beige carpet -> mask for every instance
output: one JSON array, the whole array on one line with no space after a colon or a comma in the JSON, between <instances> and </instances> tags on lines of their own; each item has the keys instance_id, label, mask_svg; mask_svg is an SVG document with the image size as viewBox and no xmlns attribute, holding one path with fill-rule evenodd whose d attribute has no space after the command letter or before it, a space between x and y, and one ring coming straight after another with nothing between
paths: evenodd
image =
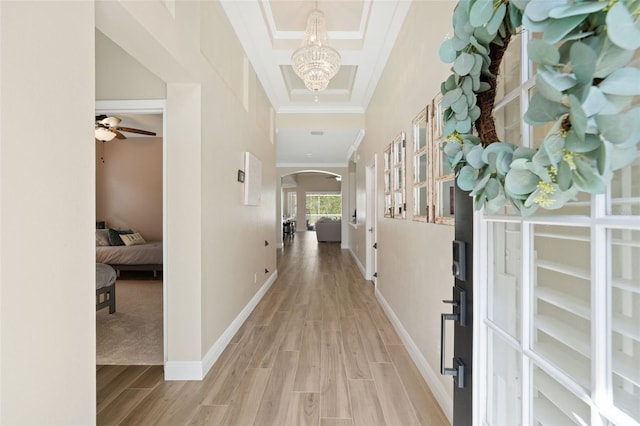
<instances>
[{"instance_id":1,"label":"beige carpet","mask_svg":"<svg viewBox=\"0 0 640 426\"><path fill-rule=\"evenodd\" d=\"M96 312L97 365L163 365L163 329L162 280L117 280L116 285L116 311L113 315L108 313L108 307Z\"/></svg>"}]
</instances>

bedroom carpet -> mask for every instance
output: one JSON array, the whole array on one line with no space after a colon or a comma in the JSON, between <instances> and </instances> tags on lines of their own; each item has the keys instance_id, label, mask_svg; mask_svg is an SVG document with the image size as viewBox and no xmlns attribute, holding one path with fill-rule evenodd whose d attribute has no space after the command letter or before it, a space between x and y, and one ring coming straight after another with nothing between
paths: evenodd
<instances>
[{"instance_id":1,"label":"bedroom carpet","mask_svg":"<svg viewBox=\"0 0 640 426\"><path fill-rule=\"evenodd\" d=\"M96 364L101 365L163 365L163 330L162 281L148 280L117 280L116 285L116 312L110 315L107 308L96 312L96 333L97 343Z\"/></svg>"}]
</instances>

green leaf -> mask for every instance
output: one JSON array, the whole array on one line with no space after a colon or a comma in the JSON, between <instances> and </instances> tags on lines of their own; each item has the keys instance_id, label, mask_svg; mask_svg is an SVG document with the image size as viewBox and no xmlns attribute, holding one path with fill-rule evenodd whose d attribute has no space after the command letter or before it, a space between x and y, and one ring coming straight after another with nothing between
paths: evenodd
<instances>
[{"instance_id":1,"label":"green leaf","mask_svg":"<svg viewBox=\"0 0 640 426\"><path fill-rule=\"evenodd\" d=\"M476 0L472 6L470 10L469 16L469 20L470 24L474 27L479 27L483 26L487 24L491 18L493 14L493 0Z\"/></svg>"},{"instance_id":2,"label":"green leaf","mask_svg":"<svg viewBox=\"0 0 640 426\"><path fill-rule=\"evenodd\" d=\"M569 95L570 105L570 114L569 116L572 127L576 134L581 140L584 139L584 135L587 127L587 117L583 110L580 101L573 95Z\"/></svg>"},{"instance_id":3,"label":"green leaf","mask_svg":"<svg viewBox=\"0 0 640 426\"><path fill-rule=\"evenodd\" d=\"M591 134L584 134L584 140L581 140L576 134L574 130L570 130L567 134L565 141L565 148L570 151L578 153L585 153L590 152L600 147L601 143L600 139L596 136Z\"/></svg>"},{"instance_id":4,"label":"green leaf","mask_svg":"<svg viewBox=\"0 0 640 426\"><path fill-rule=\"evenodd\" d=\"M546 19L541 21L535 21L531 19L525 14L522 17L522 23L525 28L532 32L544 32L548 26L551 21L550 19Z\"/></svg>"},{"instance_id":5,"label":"green leaf","mask_svg":"<svg viewBox=\"0 0 640 426\"><path fill-rule=\"evenodd\" d=\"M640 95L640 68L625 67L612 72L605 80L600 83L599 87L602 92L607 94L614 95L635 96Z\"/></svg>"},{"instance_id":6,"label":"green leaf","mask_svg":"<svg viewBox=\"0 0 640 426\"><path fill-rule=\"evenodd\" d=\"M635 145L638 141L640 130L640 107L629 110L623 114L607 115L599 115L595 116L595 120L601 133L604 138L612 143L626 145L631 144Z\"/></svg>"},{"instance_id":7,"label":"green leaf","mask_svg":"<svg viewBox=\"0 0 640 426\"><path fill-rule=\"evenodd\" d=\"M558 49L554 46L539 39L533 39L529 40L527 49L529 57L532 61L540 65L557 65L560 60L560 55Z\"/></svg>"},{"instance_id":8,"label":"green leaf","mask_svg":"<svg viewBox=\"0 0 640 426\"><path fill-rule=\"evenodd\" d=\"M563 155L563 150L565 146L565 139L561 135L557 134L553 134L546 137L543 142L542 145L545 150L550 161L553 166L557 166L557 163L562 159Z\"/></svg>"},{"instance_id":9,"label":"green leaf","mask_svg":"<svg viewBox=\"0 0 640 426\"><path fill-rule=\"evenodd\" d=\"M491 34L495 34L498 30L505 17L507 8L503 2L496 10L492 17L490 19L487 25L487 31Z\"/></svg>"},{"instance_id":10,"label":"green leaf","mask_svg":"<svg viewBox=\"0 0 640 426\"><path fill-rule=\"evenodd\" d=\"M457 33L451 40L451 44L452 48L458 52L463 50L464 49L469 45L469 41L468 38L461 38Z\"/></svg>"},{"instance_id":11,"label":"green leaf","mask_svg":"<svg viewBox=\"0 0 640 426\"><path fill-rule=\"evenodd\" d=\"M613 171L621 169L633 163L637 157L638 151L636 146L624 146L614 145L609 143L605 141L605 145L609 151L609 156L611 163L611 170Z\"/></svg>"},{"instance_id":12,"label":"green leaf","mask_svg":"<svg viewBox=\"0 0 640 426\"><path fill-rule=\"evenodd\" d=\"M605 2L585 1L580 3L573 3L565 6L557 7L553 9L549 12L549 17L556 19L572 16L585 14L592 13L599 11L605 8L609 4Z\"/></svg>"},{"instance_id":13,"label":"green leaf","mask_svg":"<svg viewBox=\"0 0 640 426\"><path fill-rule=\"evenodd\" d=\"M451 39L446 39L441 45L439 49L439 53L440 59L443 63L451 63L455 61L457 54L456 50L453 47Z\"/></svg>"},{"instance_id":14,"label":"green leaf","mask_svg":"<svg viewBox=\"0 0 640 426\"><path fill-rule=\"evenodd\" d=\"M546 167L540 165L532 162L530 162L525 165L527 165L527 169L533 173L541 180L547 182L551 182L551 178L548 171Z\"/></svg>"},{"instance_id":15,"label":"green leaf","mask_svg":"<svg viewBox=\"0 0 640 426\"><path fill-rule=\"evenodd\" d=\"M474 187L474 183L478 176L478 170L466 164L460 171L456 180L457 183L460 188L465 191L471 191Z\"/></svg>"},{"instance_id":16,"label":"green leaf","mask_svg":"<svg viewBox=\"0 0 640 426\"><path fill-rule=\"evenodd\" d=\"M510 169L511 169L510 165L513 159L512 153L508 152L500 152L497 154L495 168L496 166L496 172L501 176L506 176Z\"/></svg>"},{"instance_id":17,"label":"green leaf","mask_svg":"<svg viewBox=\"0 0 640 426\"><path fill-rule=\"evenodd\" d=\"M469 110L469 116L471 121L475 123L479 118L481 114L481 112L480 108L476 105Z\"/></svg>"},{"instance_id":18,"label":"green leaf","mask_svg":"<svg viewBox=\"0 0 640 426\"><path fill-rule=\"evenodd\" d=\"M467 162L472 168L478 169L484 166L486 164L482 160L482 152L483 150L481 145L475 145L467 154Z\"/></svg>"},{"instance_id":19,"label":"green leaf","mask_svg":"<svg viewBox=\"0 0 640 426\"><path fill-rule=\"evenodd\" d=\"M529 194L535 190L540 179L533 173L528 170L522 170L512 168L505 177L505 189L514 194L525 195Z\"/></svg>"},{"instance_id":20,"label":"green leaf","mask_svg":"<svg viewBox=\"0 0 640 426\"><path fill-rule=\"evenodd\" d=\"M568 112L567 108L558 103L547 100L540 93L535 93L532 98L528 109L524 117L525 121L529 124L534 125L543 125L551 121L555 121L560 116Z\"/></svg>"},{"instance_id":21,"label":"green leaf","mask_svg":"<svg viewBox=\"0 0 640 426\"><path fill-rule=\"evenodd\" d=\"M463 121L459 121L456 123L455 130L459 132L460 133L469 133L471 130L471 121L469 117Z\"/></svg>"},{"instance_id":22,"label":"green leaf","mask_svg":"<svg viewBox=\"0 0 640 426\"><path fill-rule=\"evenodd\" d=\"M502 152L512 153L514 149L514 145L508 143L502 142L492 143L484 149L484 151L482 154L482 161L487 164L492 163L492 157L494 162L498 154Z\"/></svg>"},{"instance_id":23,"label":"green leaf","mask_svg":"<svg viewBox=\"0 0 640 426\"><path fill-rule=\"evenodd\" d=\"M525 147L519 147L514 151L513 156L514 161L520 159L531 160L536 153L537 151L531 148Z\"/></svg>"},{"instance_id":24,"label":"green leaf","mask_svg":"<svg viewBox=\"0 0 640 426\"><path fill-rule=\"evenodd\" d=\"M481 81L480 84L478 91L478 93L484 92L490 89L491 87L489 83L484 81Z\"/></svg>"},{"instance_id":25,"label":"green leaf","mask_svg":"<svg viewBox=\"0 0 640 426\"><path fill-rule=\"evenodd\" d=\"M453 66L454 70L458 75L463 76L469 74L475 63L475 59L473 55L465 52L462 52L455 61Z\"/></svg>"},{"instance_id":26,"label":"green leaf","mask_svg":"<svg viewBox=\"0 0 640 426\"><path fill-rule=\"evenodd\" d=\"M634 54L634 50L626 50L612 43L609 39L605 37L602 46L599 50L598 58L596 64L596 69L594 77L599 78L604 78L612 72L624 66L630 61Z\"/></svg>"},{"instance_id":27,"label":"green leaf","mask_svg":"<svg viewBox=\"0 0 640 426\"><path fill-rule=\"evenodd\" d=\"M522 24L522 14L521 10L524 8L513 7L513 0L509 6L508 5L509 18L512 28L510 31L513 35L517 30Z\"/></svg>"},{"instance_id":28,"label":"green leaf","mask_svg":"<svg viewBox=\"0 0 640 426\"><path fill-rule=\"evenodd\" d=\"M451 74L444 83L444 88L445 86L446 91L450 91L456 88L457 86L456 80L456 76L453 74Z\"/></svg>"},{"instance_id":29,"label":"green leaf","mask_svg":"<svg viewBox=\"0 0 640 426\"><path fill-rule=\"evenodd\" d=\"M543 40L549 43L554 44L560 41L580 25L588 15L577 15L550 21L543 35Z\"/></svg>"},{"instance_id":30,"label":"green leaf","mask_svg":"<svg viewBox=\"0 0 640 426\"><path fill-rule=\"evenodd\" d=\"M453 158L450 163L451 167L454 169L456 168L459 162L463 159L464 155L465 154L461 151L459 151Z\"/></svg>"},{"instance_id":31,"label":"green leaf","mask_svg":"<svg viewBox=\"0 0 640 426\"><path fill-rule=\"evenodd\" d=\"M528 3L525 9L525 16L534 21L539 22L549 18L550 11L560 6L564 5L569 2L563 0L555 0L537 1L535 0Z\"/></svg>"},{"instance_id":32,"label":"green leaf","mask_svg":"<svg viewBox=\"0 0 640 426\"><path fill-rule=\"evenodd\" d=\"M463 92L461 88L457 88L452 90L451 90L444 95L442 100L441 103L442 108L448 108L454 103L462 96Z\"/></svg>"},{"instance_id":33,"label":"green leaf","mask_svg":"<svg viewBox=\"0 0 640 426\"><path fill-rule=\"evenodd\" d=\"M461 152L461 144L455 141L448 141L445 145L443 149L444 152L446 156L450 157L454 157L460 150Z\"/></svg>"},{"instance_id":34,"label":"green leaf","mask_svg":"<svg viewBox=\"0 0 640 426\"><path fill-rule=\"evenodd\" d=\"M570 55L574 73L578 82L581 83L589 83L592 81L595 70L597 57L595 52L590 47L583 43L578 42L571 45Z\"/></svg>"},{"instance_id":35,"label":"green leaf","mask_svg":"<svg viewBox=\"0 0 640 426\"><path fill-rule=\"evenodd\" d=\"M618 46L624 49L633 50L640 48L640 27L634 20L622 1L617 1L608 12L606 18L608 36L611 41Z\"/></svg>"},{"instance_id":36,"label":"green leaf","mask_svg":"<svg viewBox=\"0 0 640 426\"><path fill-rule=\"evenodd\" d=\"M465 95L461 95L451 106L451 109L457 114L468 110L467 100Z\"/></svg>"},{"instance_id":37,"label":"green leaf","mask_svg":"<svg viewBox=\"0 0 640 426\"><path fill-rule=\"evenodd\" d=\"M562 92L571 88L575 86L577 82L574 76L570 74L555 72L557 71L540 71L539 73L540 77L544 79L548 84L558 91Z\"/></svg>"},{"instance_id":38,"label":"green leaf","mask_svg":"<svg viewBox=\"0 0 640 426\"><path fill-rule=\"evenodd\" d=\"M599 88L592 86L586 99L583 103L582 107L587 117L590 117L600 113L608 107L612 106Z\"/></svg>"},{"instance_id":39,"label":"green leaf","mask_svg":"<svg viewBox=\"0 0 640 426\"><path fill-rule=\"evenodd\" d=\"M445 120L443 130L443 135L445 138L452 134L455 130L456 129L457 121L452 119L448 120Z\"/></svg>"},{"instance_id":40,"label":"green leaf","mask_svg":"<svg viewBox=\"0 0 640 426\"><path fill-rule=\"evenodd\" d=\"M603 193L607 186L606 182L597 173L590 163L575 155L574 160L576 168L573 172L573 181L578 189L593 194Z\"/></svg>"},{"instance_id":41,"label":"green leaf","mask_svg":"<svg viewBox=\"0 0 640 426\"><path fill-rule=\"evenodd\" d=\"M554 102L560 103L564 94L560 91L547 82L547 80L543 75L550 73L547 71L539 71L536 77L536 88L538 92L547 99Z\"/></svg>"},{"instance_id":42,"label":"green leaf","mask_svg":"<svg viewBox=\"0 0 640 426\"><path fill-rule=\"evenodd\" d=\"M560 190L565 191L569 189L571 185L572 181L572 173L568 163L563 161L558 164L557 169L557 173L556 180Z\"/></svg>"}]
</instances>

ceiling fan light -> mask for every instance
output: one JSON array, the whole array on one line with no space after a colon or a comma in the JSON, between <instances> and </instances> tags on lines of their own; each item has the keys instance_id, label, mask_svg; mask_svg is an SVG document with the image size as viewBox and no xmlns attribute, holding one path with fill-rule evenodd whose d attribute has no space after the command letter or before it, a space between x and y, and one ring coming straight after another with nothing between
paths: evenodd
<instances>
[{"instance_id":1,"label":"ceiling fan light","mask_svg":"<svg viewBox=\"0 0 640 426\"><path fill-rule=\"evenodd\" d=\"M106 128L101 126L97 126L95 129L95 138L101 141L106 142L113 140L116 137L116 133Z\"/></svg>"},{"instance_id":2,"label":"ceiling fan light","mask_svg":"<svg viewBox=\"0 0 640 426\"><path fill-rule=\"evenodd\" d=\"M119 125L121 121L119 118L111 116L109 116L100 121L100 123L105 125L109 127L115 127Z\"/></svg>"}]
</instances>

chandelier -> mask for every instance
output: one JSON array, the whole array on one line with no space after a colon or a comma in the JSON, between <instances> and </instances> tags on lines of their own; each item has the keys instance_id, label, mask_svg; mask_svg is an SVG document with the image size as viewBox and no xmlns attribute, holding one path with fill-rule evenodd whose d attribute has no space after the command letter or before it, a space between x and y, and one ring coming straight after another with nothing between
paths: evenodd
<instances>
[{"instance_id":1,"label":"chandelier","mask_svg":"<svg viewBox=\"0 0 640 426\"><path fill-rule=\"evenodd\" d=\"M293 53L291 59L294 72L301 78L308 89L314 92L318 92L326 89L331 79L335 76L339 69L341 57L339 53L334 49L327 45L327 33L324 15L322 12L316 9L310 14L308 19L302 46Z\"/></svg>"}]
</instances>

